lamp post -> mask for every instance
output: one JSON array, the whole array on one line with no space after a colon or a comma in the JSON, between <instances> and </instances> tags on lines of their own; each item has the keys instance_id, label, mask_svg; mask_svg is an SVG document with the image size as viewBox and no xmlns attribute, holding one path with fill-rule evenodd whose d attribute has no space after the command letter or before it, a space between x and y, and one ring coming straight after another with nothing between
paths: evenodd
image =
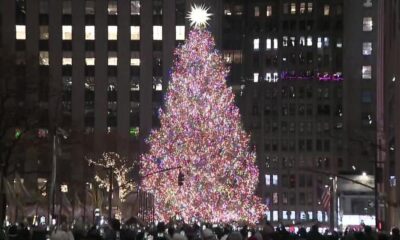
<instances>
[{"instance_id":1,"label":"lamp post","mask_svg":"<svg viewBox=\"0 0 400 240\"><path fill-rule=\"evenodd\" d=\"M60 202L59 215L59 219L58 224L60 224L61 223L62 215L63 197L63 193L64 194L68 192L68 185L64 184L63 184L61 185L60 186Z\"/></svg>"}]
</instances>

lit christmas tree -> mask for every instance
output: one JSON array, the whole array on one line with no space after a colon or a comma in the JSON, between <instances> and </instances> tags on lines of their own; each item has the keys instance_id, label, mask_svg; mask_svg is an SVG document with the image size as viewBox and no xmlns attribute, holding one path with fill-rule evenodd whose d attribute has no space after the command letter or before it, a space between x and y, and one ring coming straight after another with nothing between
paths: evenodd
<instances>
[{"instance_id":1,"label":"lit christmas tree","mask_svg":"<svg viewBox=\"0 0 400 240\"><path fill-rule=\"evenodd\" d=\"M166 95L164 108L159 111L161 125L160 129L152 131L148 140L150 151L141 157L141 173L143 177L142 188L154 194L156 216L158 220L167 221L171 218L179 216L188 221L193 219L211 222L245 221L256 222L266 212L266 207L254 193L258 178L258 169L255 164L256 154L249 147L249 137L242 129L239 110L234 104L234 95L231 88L227 87L225 79L228 73L228 68L224 65L222 56L216 51L213 36L205 28L210 15L205 8L195 6L189 15L193 28L190 32L186 43L177 49L175 53L176 57L168 90Z\"/></svg>"}]
</instances>

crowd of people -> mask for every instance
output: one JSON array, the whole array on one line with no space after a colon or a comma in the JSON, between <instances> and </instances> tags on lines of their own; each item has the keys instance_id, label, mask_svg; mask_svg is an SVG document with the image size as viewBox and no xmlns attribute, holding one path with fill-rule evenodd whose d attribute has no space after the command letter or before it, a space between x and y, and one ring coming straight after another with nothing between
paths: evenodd
<instances>
[{"instance_id":1,"label":"crowd of people","mask_svg":"<svg viewBox=\"0 0 400 240\"><path fill-rule=\"evenodd\" d=\"M282 225L274 228L269 222L257 227L249 227L247 226L237 227L230 225L200 224L168 224L160 223L146 227L137 225L121 225L118 220L112 219L108 224L91 226L93 227L86 229L77 225L71 226L64 224L50 228L48 227L30 227L22 224L9 226L1 231L0 240L105 240L400 240L400 232L398 228L393 228L390 233L377 232L368 226L364 226L362 230L357 230L349 228L342 232L331 232L327 230L322 234L317 224L312 226L308 231L304 228L298 228L297 232L290 232L287 228Z\"/></svg>"}]
</instances>

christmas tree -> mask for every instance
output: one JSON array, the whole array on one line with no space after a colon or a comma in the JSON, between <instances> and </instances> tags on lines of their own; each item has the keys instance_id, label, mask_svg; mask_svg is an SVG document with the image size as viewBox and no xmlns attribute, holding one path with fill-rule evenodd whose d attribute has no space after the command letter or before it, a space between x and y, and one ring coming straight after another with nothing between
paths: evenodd
<instances>
[{"instance_id":1,"label":"christmas tree","mask_svg":"<svg viewBox=\"0 0 400 240\"><path fill-rule=\"evenodd\" d=\"M196 219L211 222L246 221L255 223L266 210L266 206L261 203L261 199L254 194L258 179L258 169L255 164L256 154L249 147L249 137L242 128L239 110L234 104L234 95L231 88L227 87L225 79L228 73L228 68L224 65L222 56L215 49L214 40L210 32L205 29L206 21L209 17L207 10L202 7L194 7L190 15L193 27L189 34L185 44L177 48L175 52L176 57L172 71L171 79L166 95L164 108L159 111L161 127L151 132L148 141L150 148L149 152L141 157L141 173L143 177L142 187L155 195L156 218L163 221L167 221L173 217L179 216L186 220Z\"/></svg>"}]
</instances>

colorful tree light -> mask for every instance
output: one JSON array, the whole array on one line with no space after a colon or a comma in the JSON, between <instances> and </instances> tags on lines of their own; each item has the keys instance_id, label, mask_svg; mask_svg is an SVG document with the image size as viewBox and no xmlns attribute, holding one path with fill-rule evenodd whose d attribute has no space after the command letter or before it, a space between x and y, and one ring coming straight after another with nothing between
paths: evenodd
<instances>
[{"instance_id":1,"label":"colorful tree light","mask_svg":"<svg viewBox=\"0 0 400 240\"><path fill-rule=\"evenodd\" d=\"M264 214L267 208L254 193L258 180L259 172L255 163L256 155L249 147L249 136L242 129L239 110L234 104L234 95L231 88L226 86L225 79L229 71L223 63L223 58L215 49L214 40L210 32L204 29L204 25L200 25L191 31L185 44L176 49L176 58L172 72L171 80L166 95L164 108L159 111L161 127L152 131L148 139L150 149L148 153L141 156L141 174L143 178L142 185L143 189L154 194L156 218L164 222L174 217L180 217L187 221L192 219L215 222L245 221L254 223Z\"/></svg>"}]
</instances>

